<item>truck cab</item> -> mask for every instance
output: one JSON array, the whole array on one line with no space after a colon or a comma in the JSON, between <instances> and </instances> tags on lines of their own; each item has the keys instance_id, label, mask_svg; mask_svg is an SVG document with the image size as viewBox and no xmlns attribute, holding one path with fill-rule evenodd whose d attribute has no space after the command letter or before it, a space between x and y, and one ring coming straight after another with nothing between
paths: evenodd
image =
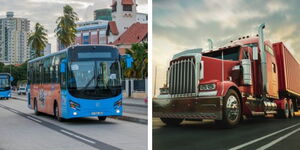
<instances>
[{"instance_id":1,"label":"truck cab","mask_svg":"<svg viewBox=\"0 0 300 150\"><path fill-rule=\"evenodd\" d=\"M262 31L264 24L259 27L259 37L243 37L231 42L224 47L214 50L202 52L202 49L187 50L173 56L167 72L167 97L165 91L163 97L158 97L153 99L153 116L161 118L162 121L168 125L178 125L185 119L191 120L212 119L222 126L230 128L236 126L240 121L243 115L249 117L260 115L277 114L279 96L278 91L278 75L276 59L273 51L271 42L264 40Z\"/></svg>"}]
</instances>

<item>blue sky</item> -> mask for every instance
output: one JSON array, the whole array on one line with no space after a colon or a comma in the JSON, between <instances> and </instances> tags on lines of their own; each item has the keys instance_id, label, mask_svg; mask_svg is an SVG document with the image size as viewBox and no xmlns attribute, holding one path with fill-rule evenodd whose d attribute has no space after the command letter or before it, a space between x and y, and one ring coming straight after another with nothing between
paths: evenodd
<instances>
[{"instance_id":1,"label":"blue sky","mask_svg":"<svg viewBox=\"0 0 300 150\"><path fill-rule=\"evenodd\" d=\"M157 67L159 73L157 77L158 87L160 87L165 79L165 72L168 66L168 62L174 54L186 49L197 48L203 48L204 50L208 48L207 39L210 38L214 40L214 47L219 47L239 37L248 35L252 36L257 34L257 27L262 23L266 23L265 38L270 40L273 42L283 41L293 54L300 60L300 1L294 0L209 0L153 0L153 68Z\"/></svg>"},{"instance_id":2,"label":"blue sky","mask_svg":"<svg viewBox=\"0 0 300 150\"><path fill-rule=\"evenodd\" d=\"M63 6L67 4L71 5L77 13L79 17L80 21L86 21L93 20L93 11L97 9L105 8L109 8L113 0L0 0L0 18L6 17L6 11L14 11L15 17L28 18L31 22L31 26L38 22L45 26L48 31L48 39L52 46L52 52L56 51L57 47L56 46L56 39L55 35L54 30L56 26L56 19L62 15ZM136 0L138 5L138 12L147 13L148 11L148 0Z\"/></svg>"}]
</instances>

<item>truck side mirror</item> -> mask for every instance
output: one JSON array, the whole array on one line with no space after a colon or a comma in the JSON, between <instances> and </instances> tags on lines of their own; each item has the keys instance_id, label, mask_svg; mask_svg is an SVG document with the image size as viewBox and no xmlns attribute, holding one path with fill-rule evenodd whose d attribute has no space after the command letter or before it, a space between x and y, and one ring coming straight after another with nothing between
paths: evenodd
<instances>
[{"instance_id":1,"label":"truck side mirror","mask_svg":"<svg viewBox=\"0 0 300 150\"><path fill-rule=\"evenodd\" d=\"M252 50L252 55L253 59L252 57L253 60L258 60L258 48L257 47L253 47Z\"/></svg>"},{"instance_id":2,"label":"truck side mirror","mask_svg":"<svg viewBox=\"0 0 300 150\"><path fill-rule=\"evenodd\" d=\"M66 72L66 60L64 58L61 62L60 67L60 72L62 73Z\"/></svg>"}]
</instances>

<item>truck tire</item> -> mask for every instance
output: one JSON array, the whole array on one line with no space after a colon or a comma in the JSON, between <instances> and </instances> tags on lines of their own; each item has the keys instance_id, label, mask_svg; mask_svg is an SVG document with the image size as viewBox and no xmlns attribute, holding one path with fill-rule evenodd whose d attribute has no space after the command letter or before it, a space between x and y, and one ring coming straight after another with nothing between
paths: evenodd
<instances>
[{"instance_id":1,"label":"truck tire","mask_svg":"<svg viewBox=\"0 0 300 150\"><path fill-rule=\"evenodd\" d=\"M178 126L183 120L184 119L180 119L166 118L160 118L162 122L166 124L168 126Z\"/></svg>"},{"instance_id":2,"label":"truck tire","mask_svg":"<svg viewBox=\"0 0 300 150\"><path fill-rule=\"evenodd\" d=\"M288 102L285 100L283 101L285 101L284 104L285 102L284 107L285 108L277 110L277 118L284 119L290 118L289 117L289 113L290 114Z\"/></svg>"},{"instance_id":3,"label":"truck tire","mask_svg":"<svg viewBox=\"0 0 300 150\"><path fill-rule=\"evenodd\" d=\"M294 109L294 105L292 100L289 100L289 118L293 118L295 116L294 112L295 114Z\"/></svg>"},{"instance_id":4,"label":"truck tire","mask_svg":"<svg viewBox=\"0 0 300 150\"><path fill-rule=\"evenodd\" d=\"M216 123L222 128L232 128L236 126L240 123L241 119L241 102L239 97L236 91L231 89L229 89L227 93L223 98L223 106L222 111L223 117L222 115L222 120L216 120Z\"/></svg>"}]
</instances>

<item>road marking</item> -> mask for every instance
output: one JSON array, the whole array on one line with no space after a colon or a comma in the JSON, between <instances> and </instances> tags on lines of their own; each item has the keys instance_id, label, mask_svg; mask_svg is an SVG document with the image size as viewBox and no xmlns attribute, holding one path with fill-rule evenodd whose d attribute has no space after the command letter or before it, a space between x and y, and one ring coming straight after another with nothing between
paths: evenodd
<instances>
[{"instance_id":1,"label":"road marking","mask_svg":"<svg viewBox=\"0 0 300 150\"><path fill-rule=\"evenodd\" d=\"M258 150L264 150L270 147L279 142L283 140L289 136L299 131L300 131L300 128L299 128L295 130L277 139L257 149Z\"/></svg>"},{"instance_id":2,"label":"road marking","mask_svg":"<svg viewBox=\"0 0 300 150\"><path fill-rule=\"evenodd\" d=\"M27 116L27 118L28 118L39 123L42 123L42 121L32 117L31 116Z\"/></svg>"},{"instance_id":3,"label":"road marking","mask_svg":"<svg viewBox=\"0 0 300 150\"><path fill-rule=\"evenodd\" d=\"M18 113L16 110L10 109L9 110L15 113Z\"/></svg>"},{"instance_id":4,"label":"road marking","mask_svg":"<svg viewBox=\"0 0 300 150\"><path fill-rule=\"evenodd\" d=\"M69 132L61 129L60 131L64 133L69 134L69 135L77 138L85 141L90 143L95 144L95 142L84 138L80 136Z\"/></svg>"},{"instance_id":5,"label":"road marking","mask_svg":"<svg viewBox=\"0 0 300 150\"><path fill-rule=\"evenodd\" d=\"M297 124L290 126L275 132L271 133L267 135L251 141L245 143L234 147L229 149L230 150L237 150L252 144L267 138L274 135L284 131L292 128L296 126L300 125L300 123L297 123Z\"/></svg>"}]
</instances>

